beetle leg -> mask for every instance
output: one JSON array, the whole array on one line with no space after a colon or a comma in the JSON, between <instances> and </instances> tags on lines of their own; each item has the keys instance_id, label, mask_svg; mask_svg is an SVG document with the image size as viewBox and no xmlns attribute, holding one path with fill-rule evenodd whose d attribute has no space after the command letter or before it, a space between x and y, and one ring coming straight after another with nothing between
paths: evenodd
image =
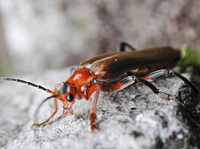
<instances>
[{"instance_id":1,"label":"beetle leg","mask_svg":"<svg viewBox=\"0 0 200 149\"><path fill-rule=\"evenodd\" d=\"M141 78L137 78L138 81L146 85L147 86L156 94L161 98L166 100L170 100L175 101L175 98L171 95L167 93L159 91L160 90L153 85L153 84L148 81Z\"/></svg>"},{"instance_id":2,"label":"beetle leg","mask_svg":"<svg viewBox=\"0 0 200 149\"><path fill-rule=\"evenodd\" d=\"M47 123L52 119L53 119L53 118L57 112L58 108L57 103L57 99L54 99L54 113L45 121L41 123L37 124L33 124L32 127L33 128L35 126L39 127L46 124Z\"/></svg>"},{"instance_id":3,"label":"beetle leg","mask_svg":"<svg viewBox=\"0 0 200 149\"><path fill-rule=\"evenodd\" d=\"M150 73L143 77L140 78L142 78L149 81L153 81L158 79L159 78L169 76L169 71L166 69L159 69L161 70L157 70Z\"/></svg>"},{"instance_id":4,"label":"beetle leg","mask_svg":"<svg viewBox=\"0 0 200 149\"><path fill-rule=\"evenodd\" d=\"M122 52L126 51L126 46L132 50L132 51L136 51L136 48L133 47L129 44L123 41L120 43L120 52Z\"/></svg>"},{"instance_id":5,"label":"beetle leg","mask_svg":"<svg viewBox=\"0 0 200 149\"><path fill-rule=\"evenodd\" d=\"M115 84L111 83L103 83L102 86L101 90L105 92L117 91L125 88L129 86L134 83L135 83L136 77L133 75L129 76L128 76L119 81L114 83Z\"/></svg>"},{"instance_id":6,"label":"beetle leg","mask_svg":"<svg viewBox=\"0 0 200 149\"><path fill-rule=\"evenodd\" d=\"M95 95L91 109L90 113L90 117L89 118L92 132L93 132L98 129L98 127L96 121L97 118L96 113L95 113L98 100L99 93L101 89L101 83L97 82L98 83L93 84L89 90L88 93L88 98L90 98L94 92L95 94Z\"/></svg>"},{"instance_id":7,"label":"beetle leg","mask_svg":"<svg viewBox=\"0 0 200 149\"><path fill-rule=\"evenodd\" d=\"M169 73L170 75L174 75L180 79L182 80L193 89L196 93L200 93L200 89L194 84L186 78L180 74L172 71L170 69Z\"/></svg>"},{"instance_id":8,"label":"beetle leg","mask_svg":"<svg viewBox=\"0 0 200 149\"><path fill-rule=\"evenodd\" d=\"M149 81L153 81L159 78L168 76L173 75L177 77L183 81L188 85L197 93L198 93L200 92L199 88L186 78L180 74L172 71L171 69L170 71L166 69L161 69L150 73L147 75L143 77L142 78Z\"/></svg>"}]
</instances>

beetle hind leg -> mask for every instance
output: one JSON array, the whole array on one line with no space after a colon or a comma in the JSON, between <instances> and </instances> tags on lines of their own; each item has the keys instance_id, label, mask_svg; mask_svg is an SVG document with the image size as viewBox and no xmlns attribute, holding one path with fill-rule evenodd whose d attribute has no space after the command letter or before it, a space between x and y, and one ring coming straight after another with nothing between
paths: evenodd
<instances>
[{"instance_id":1,"label":"beetle hind leg","mask_svg":"<svg viewBox=\"0 0 200 149\"><path fill-rule=\"evenodd\" d=\"M200 89L194 84L186 78L180 74L172 71L168 72L172 75L173 75L177 77L183 81L189 86L193 89L193 92L194 90L197 94L200 93Z\"/></svg>"},{"instance_id":2,"label":"beetle hind leg","mask_svg":"<svg viewBox=\"0 0 200 149\"><path fill-rule=\"evenodd\" d=\"M126 51L126 47L130 48L132 51L136 51L136 48L135 48L129 44L123 41L120 43L120 52L122 52Z\"/></svg>"},{"instance_id":3,"label":"beetle hind leg","mask_svg":"<svg viewBox=\"0 0 200 149\"><path fill-rule=\"evenodd\" d=\"M101 90L105 92L118 91L123 89L133 84L134 82L135 84L136 78L134 75L129 75L131 76L127 76L123 78L120 80L110 83L112 82L107 83L103 83L101 89Z\"/></svg>"}]
</instances>

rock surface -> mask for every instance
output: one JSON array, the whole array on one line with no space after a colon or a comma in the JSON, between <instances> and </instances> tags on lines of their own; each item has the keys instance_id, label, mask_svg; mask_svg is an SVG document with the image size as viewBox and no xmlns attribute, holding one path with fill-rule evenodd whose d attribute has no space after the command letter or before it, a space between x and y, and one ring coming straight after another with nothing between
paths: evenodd
<instances>
[{"instance_id":1,"label":"rock surface","mask_svg":"<svg viewBox=\"0 0 200 149\"><path fill-rule=\"evenodd\" d=\"M50 95L39 90L18 83L8 82L0 82L0 120L0 147L12 149L27 148L74 148L72 149L86 148L90 149L97 148L135 148L139 149L158 148L198 148L199 128L193 118L176 102L163 100L156 95L146 86L141 84L137 84L121 91L113 93L101 93L99 99L97 110L98 121L100 130L92 134L88 119L92 101L80 100L75 102L73 109L75 115L67 115L64 119L62 116L62 107L59 102L59 110L55 118L47 125L34 131L31 128L34 113L41 100ZM191 95L191 89L183 87L184 83L175 77L170 77L157 80L155 84L159 89L172 95L178 96L179 100L185 100L183 104L189 105L187 100L195 101ZM65 69L49 71L43 74L38 75L24 76L20 78L34 82L53 89L53 85L66 80L70 74L70 68ZM53 112L52 101L45 103L40 112L39 119L41 121L45 119ZM198 104L193 107L199 107ZM189 75L184 76L189 77Z\"/></svg>"}]
</instances>

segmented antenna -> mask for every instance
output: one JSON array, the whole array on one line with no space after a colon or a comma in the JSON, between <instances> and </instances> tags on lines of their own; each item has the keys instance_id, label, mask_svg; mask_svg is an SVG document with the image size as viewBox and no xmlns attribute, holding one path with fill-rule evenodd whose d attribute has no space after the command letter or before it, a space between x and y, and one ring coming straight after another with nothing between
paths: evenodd
<instances>
[{"instance_id":1,"label":"segmented antenna","mask_svg":"<svg viewBox=\"0 0 200 149\"><path fill-rule=\"evenodd\" d=\"M6 78L0 77L0 81L12 81L21 83L26 84L30 86L32 86L42 90L53 94L54 92L41 86L42 85L37 85L33 83L19 79L11 78Z\"/></svg>"}]
</instances>

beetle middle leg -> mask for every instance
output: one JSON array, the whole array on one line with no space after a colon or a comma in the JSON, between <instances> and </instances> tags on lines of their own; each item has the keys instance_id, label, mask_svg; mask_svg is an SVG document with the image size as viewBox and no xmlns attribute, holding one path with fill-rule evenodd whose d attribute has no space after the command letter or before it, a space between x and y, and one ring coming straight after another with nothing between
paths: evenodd
<instances>
[{"instance_id":1,"label":"beetle middle leg","mask_svg":"<svg viewBox=\"0 0 200 149\"><path fill-rule=\"evenodd\" d=\"M125 88L135 83L136 82L140 82L144 84L150 88L153 92L163 99L170 100L172 100L173 99L171 95L164 92L159 91L159 89L157 88L152 84L146 80L135 76L131 73L129 73L128 76L125 77L118 81L114 83L103 83L102 86L101 90L105 92L117 91Z\"/></svg>"},{"instance_id":2,"label":"beetle middle leg","mask_svg":"<svg viewBox=\"0 0 200 149\"><path fill-rule=\"evenodd\" d=\"M189 86L197 93L198 93L200 92L199 88L186 78L180 74L172 71L171 69L170 71L166 69L161 69L150 73L143 77L142 78L149 81L153 81L157 79L162 77L166 77L172 75L176 76L177 77L183 81Z\"/></svg>"},{"instance_id":3,"label":"beetle middle leg","mask_svg":"<svg viewBox=\"0 0 200 149\"><path fill-rule=\"evenodd\" d=\"M175 101L175 98L171 95L167 93L161 91L160 92L158 88L153 85L153 84L148 81L141 78L137 78L138 81L146 85L147 86L156 94L161 98L167 100L171 100Z\"/></svg>"}]
</instances>

